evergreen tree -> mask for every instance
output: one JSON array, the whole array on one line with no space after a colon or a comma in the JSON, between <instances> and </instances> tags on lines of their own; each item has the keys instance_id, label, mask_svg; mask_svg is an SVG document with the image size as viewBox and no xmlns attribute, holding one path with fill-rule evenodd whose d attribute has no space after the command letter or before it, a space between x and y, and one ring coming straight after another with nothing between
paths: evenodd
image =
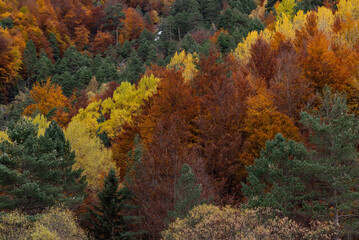
<instances>
[{"instance_id":1,"label":"evergreen tree","mask_svg":"<svg viewBox=\"0 0 359 240\"><path fill-rule=\"evenodd\" d=\"M46 54L43 49L42 49L40 53L39 60L36 62L35 67L35 74L34 78L39 82L45 82L48 78L52 76L54 71L54 67L51 61Z\"/></svg>"},{"instance_id":2,"label":"evergreen tree","mask_svg":"<svg viewBox=\"0 0 359 240\"><path fill-rule=\"evenodd\" d=\"M257 7L255 2L252 0L230 0L229 3L229 4L232 8L236 8L241 12L245 14L251 14L252 11Z\"/></svg>"},{"instance_id":3,"label":"evergreen tree","mask_svg":"<svg viewBox=\"0 0 359 240\"><path fill-rule=\"evenodd\" d=\"M148 41L143 41L140 45L137 51L138 56L139 56L142 61L142 62L146 62L148 54L149 54L150 48L150 42Z\"/></svg>"},{"instance_id":4,"label":"evergreen tree","mask_svg":"<svg viewBox=\"0 0 359 240\"><path fill-rule=\"evenodd\" d=\"M139 43L142 44L145 42L150 42L154 41L154 34L152 32L145 29L144 29L141 34L139 38Z\"/></svg>"},{"instance_id":5,"label":"evergreen tree","mask_svg":"<svg viewBox=\"0 0 359 240\"><path fill-rule=\"evenodd\" d=\"M22 120L16 124L11 123L7 131L11 143L4 141L0 143L0 184L0 209L21 209L29 213L37 213L45 208L60 202L64 202L71 206L81 203L85 196L84 190L86 186L86 177L81 177L82 169L75 170L71 168L75 162L75 154L72 150L61 129L53 120L43 136L37 136L38 128L26 120Z\"/></svg>"},{"instance_id":6,"label":"evergreen tree","mask_svg":"<svg viewBox=\"0 0 359 240\"><path fill-rule=\"evenodd\" d=\"M346 97L340 94L336 94L332 95L330 89L327 87L323 89L321 105L319 111L305 112L301 112L301 123L311 131L310 143L314 145L315 151L310 159L312 166L312 175L315 176L316 186L319 200L325 202L328 206L327 219L333 214L333 219L338 227L344 225L349 229L356 230L356 234L359 234L359 199L358 185L359 181L359 153L356 147L359 143L359 119L353 115L349 114L346 101Z\"/></svg>"},{"instance_id":7,"label":"evergreen tree","mask_svg":"<svg viewBox=\"0 0 359 240\"><path fill-rule=\"evenodd\" d=\"M87 86L89 83L93 75L92 74L91 68L84 66L79 69L76 74L76 78L79 84L79 90Z\"/></svg>"},{"instance_id":8,"label":"evergreen tree","mask_svg":"<svg viewBox=\"0 0 359 240\"><path fill-rule=\"evenodd\" d=\"M130 57L132 49L132 47L129 41L127 40L126 40L123 45L121 49L120 55L125 59L128 59L126 58Z\"/></svg>"},{"instance_id":9,"label":"evergreen tree","mask_svg":"<svg viewBox=\"0 0 359 240\"><path fill-rule=\"evenodd\" d=\"M198 51L198 47L199 47L198 45L191 36L190 34L187 34L181 43L181 48L187 52L189 52L193 54L193 53Z\"/></svg>"},{"instance_id":10,"label":"evergreen tree","mask_svg":"<svg viewBox=\"0 0 359 240\"><path fill-rule=\"evenodd\" d=\"M121 77L122 81L128 81L131 83L137 83L140 77L140 74L144 73L145 69L142 62L138 56L135 50L133 49L131 53L131 55L127 63L127 65L124 71L122 72Z\"/></svg>"},{"instance_id":11,"label":"evergreen tree","mask_svg":"<svg viewBox=\"0 0 359 240\"><path fill-rule=\"evenodd\" d=\"M89 209L90 213L92 217L93 229L96 239L111 239L115 240L120 239L128 239L138 234L130 231L130 225L134 223L137 219L137 217L127 215L128 210L134 209L136 207L128 203L133 197L129 189L125 186L120 186L119 178L116 175L116 170L111 169L104 181L104 186L101 192L98 192L99 206L93 206L94 209Z\"/></svg>"},{"instance_id":12,"label":"evergreen tree","mask_svg":"<svg viewBox=\"0 0 359 240\"><path fill-rule=\"evenodd\" d=\"M134 179L138 178L137 173L138 168L142 161L143 151L144 151L144 147L138 134L137 133L134 139L134 148L128 152L126 160L126 172L124 177L125 183L130 186L133 180Z\"/></svg>"},{"instance_id":13,"label":"evergreen tree","mask_svg":"<svg viewBox=\"0 0 359 240\"><path fill-rule=\"evenodd\" d=\"M235 47L234 41L229 34L223 33L222 32L219 36L217 41L221 52L225 54L231 51L231 49L234 49Z\"/></svg>"},{"instance_id":14,"label":"evergreen tree","mask_svg":"<svg viewBox=\"0 0 359 240\"><path fill-rule=\"evenodd\" d=\"M125 14L122 11L122 6L120 3L112 4L110 1L109 3L105 9L106 14L104 18L102 19L104 23L103 25L104 29L107 29L112 33L116 40L116 43L118 43L119 31L121 27L123 24L121 20L125 18Z\"/></svg>"},{"instance_id":15,"label":"evergreen tree","mask_svg":"<svg viewBox=\"0 0 359 240\"><path fill-rule=\"evenodd\" d=\"M202 188L200 184L198 184L194 173L191 167L184 163L181 170L181 175L176 184L175 189L175 207L174 211L168 211L168 216L173 219L179 218L181 219L185 218L190 210L197 205L205 203L201 198L202 192Z\"/></svg>"},{"instance_id":16,"label":"evergreen tree","mask_svg":"<svg viewBox=\"0 0 359 240\"><path fill-rule=\"evenodd\" d=\"M301 143L297 143L291 140L287 141L280 133L271 141L267 141L265 149L261 151L260 157L255 160L255 164L246 168L248 172L248 176L247 180L251 185L243 184L242 190L245 196L248 197L248 206L252 208L261 207L268 207L278 209L287 214L292 214L297 207L304 204L305 201L310 199L310 195L305 192L305 178L304 171L310 167L305 165L305 160L309 154L306 149Z\"/></svg>"},{"instance_id":17,"label":"evergreen tree","mask_svg":"<svg viewBox=\"0 0 359 240\"><path fill-rule=\"evenodd\" d=\"M10 17L6 17L1 20L0 21L0 26L4 28L5 29L7 28L12 29L14 27L14 23L12 19Z\"/></svg>"},{"instance_id":18,"label":"evergreen tree","mask_svg":"<svg viewBox=\"0 0 359 240\"><path fill-rule=\"evenodd\" d=\"M35 73L35 68L37 61L37 57L36 48L33 41L31 39L27 41L26 46L24 51L23 62L26 69L27 75L27 87L29 88L32 81L31 81Z\"/></svg>"},{"instance_id":19,"label":"evergreen tree","mask_svg":"<svg viewBox=\"0 0 359 240\"><path fill-rule=\"evenodd\" d=\"M156 50L156 46L154 44L150 44L149 46L149 50L148 52L146 65L149 66L152 64L156 63L156 62L158 59L157 51Z\"/></svg>"},{"instance_id":20,"label":"evergreen tree","mask_svg":"<svg viewBox=\"0 0 359 240\"><path fill-rule=\"evenodd\" d=\"M261 153L260 158L256 160L254 165L247 168L249 185L243 184L243 194L249 198L248 205L252 207L263 206L279 209L288 214L301 215L305 217L313 217L317 219L333 220L338 228L344 228L348 235L358 236L359 222L357 217L359 213L359 195L357 187L359 180L359 153L356 148L359 141L359 120L354 116L348 113L345 97L339 94L332 96L330 91L327 87L323 93L320 110L301 113L301 123L310 130L310 143L314 150L310 152L301 144L290 141L286 142L280 134L272 141L268 141L265 149Z\"/></svg>"},{"instance_id":21,"label":"evergreen tree","mask_svg":"<svg viewBox=\"0 0 359 240\"><path fill-rule=\"evenodd\" d=\"M91 66L91 70L93 75L96 75L98 70L102 64L103 59L98 55L97 55L93 58Z\"/></svg>"},{"instance_id":22,"label":"evergreen tree","mask_svg":"<svg viewBox=\"0 0 359 240\"><path fill-rule=\"evenodd\" d=\"M206 26L207 27L209 28L212 24L212 23L216 24L219 16L220 15L221 5L221 1L215 0L201 0L200 3L201 8L201 12L203 16Z\"/></svg>"},{"instance_id":23,"label":"evergreen tree","mask_svg":"<svg viewBox=\"0 0 359 240\"><path fill-rule=\"evenodd\" d=\"M56 63L56 72L57 74L61 74L67 71L68 72L73 75L82 67L85 66L90 66L90 61L89 57L78 52L74 46L70 46L65 52L62 59Z\"/></svg>"},{"instance_id":24,"label":"evergreen tree","mask_svg":"<svg viewBox=\"0 0 359 240\"><path fill-rule=\"evenodd\" d=\"M55 61L58 61L56 60L60 59L60 50L58 46L58 43L56 37L54 33L50 33L49 38L49 42L52 49L53 56Z\"/></svg>"},{"instance_id":25,"label":"evergreen tree","mask_svg":"<svg viewBox=\"0 0 359 240\"><path fill-rule=\"evenodd\" d=\"M204 25L204 20L202 15L200 11L200 6L197 0L176 0L173 4L171 10L170 15L172 15L174 20L174 24L172 33L180 40L184 36L189 32L197 27Z\"/></svg>"},{"instance_id":26,"label":"evergreen tree","mask_svg":"<svg viewBox=\"0 0 359 240\"><path fill-rule=\"evenodd\" d=\"M61 74L62 75L57 74L53 76L52 81L60 85L62 90L63 90L64 95L68 97L71 96L72 93L75 88L79 90L80 88L81 90L81 85L77 79L67 71L66 71Z\"/></svg>"},{"instance_id":27,"label":"evergreen tree","mask_svg":"<svg viewBox=\"0 0 359 240\"><path fill-rule=\"evenodd\" d=\"M102 63L96 74L96 78L99 84L103 83L112 82L110 81L118 82L119 80L119 74L115 66L111 60L107 58L105 59L103 59Z\"/></svg>"}]
</instances>

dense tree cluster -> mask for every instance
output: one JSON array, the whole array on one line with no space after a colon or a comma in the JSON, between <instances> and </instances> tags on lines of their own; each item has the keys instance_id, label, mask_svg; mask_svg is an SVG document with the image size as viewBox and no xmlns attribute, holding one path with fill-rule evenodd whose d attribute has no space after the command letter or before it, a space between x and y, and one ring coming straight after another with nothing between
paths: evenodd
<instances>
[{"instance_id":1,"label":"dense tree cluster","mask_svg":"<svg viewBox=\"0 0 359 240\"><path fill-rule=\"evenodd\" d=\"M341 0L336 2L316 0L255 1L251 0L124 0L68 0L0 0L0 127L0 239L278 239L357 239L359 235L359 19L359 0Z\"/></svg>"}]
</instances>

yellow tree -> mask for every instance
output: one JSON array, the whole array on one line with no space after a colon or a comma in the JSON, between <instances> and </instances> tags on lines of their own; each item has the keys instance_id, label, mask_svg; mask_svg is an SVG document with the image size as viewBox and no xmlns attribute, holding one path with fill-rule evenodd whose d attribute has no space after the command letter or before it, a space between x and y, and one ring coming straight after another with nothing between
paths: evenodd
<instances>
[{"instance_id":1,"label":"yellow tree","mask_svg":"<svg viewBox=\"0 0 359 240\"><path fill-rule=\"evenodd\" d=\"M110 138L112 138L120 132L124 123L131 123L133 115L139 112L140 107L143 103L143 101L153 94L156 90L157 84L160 80L152 75L150 76L144 76L139 82L137 87L128 82L122 82L120 86L114 91L112 98L108 98L103 101L101 100L89 104L87 108L79 110L79 114L75 116L75 120L86 123L92 134L96 133L98 131L107 133ZM99 117L104 117L104 121L98 123Z\"/></svg>"},{"instance_id":2,"label":"yellow tree","mask_svg":"<svg viewBox=\"0 0 359 240\"><path fill-rule=\"evenodd\" d=\"M167 66L169 68L173 68L177 70L182 70L182 75L186 81L188 81L192 80L194 76L197 71L195 63L198 61L198 57L196 53L193 54L189 53L186 54L185 50L184 50L178 54L176 51L175 55L172 58L170 62Z\"/></svg>"},{"instance_id":3,"label":"yellow tree","mask_svg":"<svg viewBox=\"0 0 359 240\"><path fill-rule=\"evenodd\" d=\"M338 10L335 14L341 18L344 18L359 19L359 0L340 0L338 4L337 5Z\"/></svg>"},{"instance_id":4,"label":"yellow tree","mask_svg":"<svg viewBox=\"0 0 359 240\"><path fill-rule=\"evenodd\" d=\"M247 64L251 54L251 46L256 42L259 37L259 36L264 40L268 42L271 42L274 32L267 29L264 29L266 30L260 32L254 31L250 32L244 40L244 41L239 43L234 51L234 55L241 63L246 64Z\"/></svg>"},{"instance_id":5,"label":"yellow tree","mask_svg":"<svg viewBox=\"0 0 359 240\"><path fill-rule=\"evenodd\" d=\"M91 190L95 190L101 187L103 177L107 174L110 169L115 167L115 166L112 160L112 152L106 149L99 138L95 136L92 136L89 129L85 123L74 120L70 122L70 123L65 131L65 136L67 140L69 140L72 150L75 151L76 157L76 162L74 165L75 168L83 168L84 170L83 174L86 176L89 186Z\"/></svg>"},{"instance_id":6,"label":"yellow tree","mask_svg":"<svg viewBox=\"0 0 359 240\"><path fill-rule=\"evenodd\" d=\"M332 31L332 27L334 23L334 16L331 10L325 7L320 7L317 9L318 25L318 29L322 31L329 37Z\"/></svg>"},{"instance_id":7,"label":"yellow tree","mask_svg":"<svg viewBox=\"0 0 359 240\"><path fill-rule=\"evenodd\" d=\"M292 19L294 15L294 8L295 8L297 4L296 4L295 0L283 0L283 1L279 3L278 1L276 5L275 4L275 8L277 13L277 17L281 17L285 16L289 18L290 19Z\"/></svg>"}]
</instances>

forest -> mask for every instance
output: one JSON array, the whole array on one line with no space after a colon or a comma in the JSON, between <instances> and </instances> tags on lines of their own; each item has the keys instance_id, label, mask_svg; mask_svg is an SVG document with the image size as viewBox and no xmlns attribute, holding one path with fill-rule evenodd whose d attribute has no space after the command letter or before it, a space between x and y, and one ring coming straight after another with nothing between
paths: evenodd
<instances>
[{"instance_id":1,"label":"forest","mask_svg":"<svg viewBox=\"0 0 359 240\"><path fill-rule=\"evenodd\" d=\"M0 0L0 240L63 240L97 239L104 240L135 239L191 240L204 239L220 240L287 239L359 239L359 0Z\"/></svg>"}]
</instances>

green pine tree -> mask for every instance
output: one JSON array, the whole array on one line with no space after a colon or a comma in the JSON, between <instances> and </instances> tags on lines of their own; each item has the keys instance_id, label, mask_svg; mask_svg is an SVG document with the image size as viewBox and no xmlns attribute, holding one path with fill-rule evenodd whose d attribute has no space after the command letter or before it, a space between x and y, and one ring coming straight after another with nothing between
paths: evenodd
<instances>
[{"instance_id":1,"label":"green pine tree","mask_svg":"<svg viewBox=\"0 0 359 240\"><path fill-rule=\"evenodd\" d=\"M56 37L54 33L50 33L49 38L50 47L52 48L53 57L56 62L59 58L60 60L60 50L58 46L58 43Z\"/></svg>"},{"instance_id":2,"label":"green pine tree","mask_svg":"<svg viewBox=\"0 0 359 240\"><path fill-rule=\"evenodd\" d=\"M75 153L71 151L70 143L65 139L64 133L54 120L46 130L43 136L37 137L38 128L23 118L17 124L11 123L7 131L11 143L4 141L0 143L0 209L13 209L17 208L32 214L41 212L44 209L57 203L65 203L72 207L82 202L85 196L84 190L87 184L85 177L81 177L82 169L75 170L72 168L75 161Z\"/></svg>"},{"instance_id":3,"label":"green pine tree","mask_svg":"<svg viewBox=\"0 0 359 240\"><path fill-rule=\"evenodd\" d=\"M255 160L255 164L247 168L249 185L243 184L243 194L249 198L248 205L252 207L264 206L282 210L285 214L324 220L332 220L336 225L338 230L343 229L348 236L359 236L359 222L358 218L359 212L359 194L358 190L359 176L359 153L356 148L359 142L359 119L348 112L345 96L338 94L332 95L330 89L325 88L323 92L320 110L301 113L301 123L309 129L311 146L314 150L310 151L305 148L303 144L285 140L280 134L272 141L268 141L265 149L261 153L260 158Z\"/></svg>"},{"instance_id":4,"label":"green pine tree","mask_svg":"<svg viewBox=\"0 0 359 240\"><path fill-rule=\"evenodd\" d=\"M140 75L145 71L144 65L138 56L135 50L133 48L129 59L128 60L125 70L122 72L121 77L122 81L128 81L131 83L138 83L136 82L140 79Z\"/></svg>"},{"instance_id":5,"label":"green pine tree","mask_svg":"<svg viewBox=\"0 0 359 240\"><path fill-rule=\"evenodd\" d=\"M321 96L321 106L318 111L306 112L301 112L301 123L310 130L311 135L310 140L315 149L315 151L309 160L313 166L311 171L317 184L315 186L318 193L318 200L325 202L328 205L327 218L333 220L338 227L343 226L359 235L359 188L359 153L356 147L359 143L359 119L348 112L346 97L338 93L332 94L329 88L325 87Z\"/></svg>"},{"instance_id":6,"label":"green pine tree","mask_svg":"<svg viewBox=\"0 0 359 240\"><path fill-rule=\"evenodd\" d=\"M255 160L255 164L246 168L248 172L248 179L249 185L243 183L242 191L248 199L248 207L254 208L259 207L268 207L281 210L284 214L300 214L300 212L293 212L300 206L304 204L306 200L311 200L311 195L306 192L305 185L309 180L303 174L311 168L305 161L308 157L309 153L303 144L295 142L291 140L287 141L280 133L271 141L267 141L265 149L261 151L260 157Z\"/></svg>"},{"instance_id":7,"label":"green pine tree","mask_svg":"<svg viewBox=\"0 0 359 240\"><path fill-rule=\"evenodd\" d=\"M107 29L112 33L116 40L116 44L118 42L119 32L119 31L123 24L121 20L125 18L125 14L122 11L122 5L119 3L113 4L115 3L109 3L105 9L106 14L102 20L104 23L103 25L104 29Z\"/></svg>"},{"instance_id":8,"label":"green pine tree","mask_svg":"<svg viewBox=\"0 0 359 240\"><path fill-rule=\"evenodd\" d=\"M100 84L103 83L112 82L110 81L118 82L119 80L119 74L114 64L110 59L106 58L107 59L103 59L102 63L96 74L96 79Z\"/></svg>"},{"instance_id":9,"label":"green pine tree","mask_svg":"<svg viewBox=\"0 0 359 240\"><path fill-rule=\"evenodd\" d=\"M181 175L177 182L175 186L175 202L174 211L168 211L168 216L172 219L180 218L181 219L185 218L190 210L197 205L205 203L206 201L202 199L201 194L202 196L202 188L200 184L198 184L194 173L191 167L184 163L181 170Z\"/></svg>"},{"instance_id":10,"label":"green pine tree","mask_svg":"<svg viewBox=\"0 0 359 240\"><path fill-rule=\"evenodd\" d=\"M187 52L189 52L193 54L194 52L198 52L198 49L199 47L195 40L192 38L190 34L187 34L181 43L181 48Z\"/></svg>"},{"instance_id":11,"label":"green pine tree","mask_svg":"<svg viewBox=\"0 0 359 240\"><path fill-rule=\"evenodd\" d=\"M98 239L114 240L123 239L129 239L139 233L130 232L130 225L136 222L138 218L134 216L129 216L128 211L137 207L129 204L133 196L129 189L125 186L120 186L119 178L116 175L116 170L111 169L104 181L104 185L102 191L98 193L99 205L97 206L93 206L93 209L89 209L92 221L93 227L92 229L97 240Z\"/></svg>"},{"instance_id":12,"label":"green pine tree","mask_svg":"<svg viewBox=\"0 0 359 240\"><path fill-rule=\"evenodd\" d=\"M142 41L142 42L139 46L137 52L138 55L142 62L146 62L147 61L147 57L149 53L150 49L150 42L148 41Z\"/></svg>"},{"instance_id":13,"label":"green pine tree","mask_svg":"<svg viewBox=\"0 0 359 240\"><path fill-rule=\"evenodd\" d=\"M225 33L221 33L218 38L218 41L217 41L221 52L225 54L229 52L233 49L235 48L234 40L233 39L229 34Z\"/></svg>"},{"instance_id":14,"label":"green pine tree","mask_svg":"<svg viewBox=\"0 0 359 240\"><path fill-rule=\"evenodd\" d=\"M80 83L78 84L82 87L78 88L81 89L87 86L89 83L93 75L92 74L91 68L85 66L81 68L77 71L76 76L78 80L76 80Z\"/></svg>"},{"instance_id":15,"label":"green pine tree","mask_svg":"<svg viewBox=\"0 0 359 240\"><path fill-rule=\"evenodd\" d=\"M158 62L158 57L155 45L154 44L150 44L149 47L149 52L148 52L146 65L149 66L156 63L157 60Z\"/></svg>"},{"instance_id":16,"label":"green pine tree","mask_svg":"<svg viewBox=\"0 0 359 240\"><path fill-rule=\"evenodd\" d=\"M52 81L60 85L63 91L64 95L68 97L71 96L72 93L75 88L79 90L80 88L81 90L81 86L79 83L78 79L77 79L67 71L66 71L61 74L62 75L57 74L53 76Z\"/></svg>"},{"instance_id":17,"label":"green pine tree","mask_svg":"<svg viewBox=\"0 0 359 240\"><path fill-rule=\"evenodd\" d=\"M79 53L74 46L70 46L64 53L63 58L56 63L56 69L55 69L57 74L61 74L66 71L73 75L75 75L78 70L82 67L85 66L89 67L90 65L90 59L87 55Z\"/></svg>"},{"instance_id":18,"label":"green pine tree","mask_svg":"<svg viewBox=\"0 0 359 240\"><path fill-rule=\"evenodd\" d=\"M137 170L142 161L143 151L144 151L144 147L138 134L137 133L134 139L134 149L128 152L127 159L126 158L127 163L126 172L124 179L125 179L126 184L131 184L133 180L137 178Z\"/></svg>"},{"instance_id":19,"label":"green pine tree","mask_svg":"<svg viewBox=\"0 0 359 240\"><path fill-rule=\"evenodd\" d=\"M23 61L27 74L27 79L26 84L28 88L29 88L32 82L33 77L35 74L35 68L37 61L37 57L36 48L33 41L31 39L27 41L26 46L24 52Z\"/></svg>"},{"instance_id":20,"label":"green pine tree","mask_svg":"<svg viewBox=\"0 0 359 240\"><path fill-rule=\"evenodd\" d=\"M130 57L132 49L131 43L127 40L126 40L123 45L121 49L120 54L124 59L128 59L126 58Z\"/></svg>"},{"instance_id":21,"label":"green pine tree","mask_svg":"<svg viewBox=\"0 0 359 240\"><path fill-rule=\"evenodd\" d=\"M51 61L46 54L42 48L40 53L39 60L38 60L35 65L35 74L34 78L39 82L46 82L47 79L52 76L54 71L54 67Z\"/></svg>"}]
</instances>

